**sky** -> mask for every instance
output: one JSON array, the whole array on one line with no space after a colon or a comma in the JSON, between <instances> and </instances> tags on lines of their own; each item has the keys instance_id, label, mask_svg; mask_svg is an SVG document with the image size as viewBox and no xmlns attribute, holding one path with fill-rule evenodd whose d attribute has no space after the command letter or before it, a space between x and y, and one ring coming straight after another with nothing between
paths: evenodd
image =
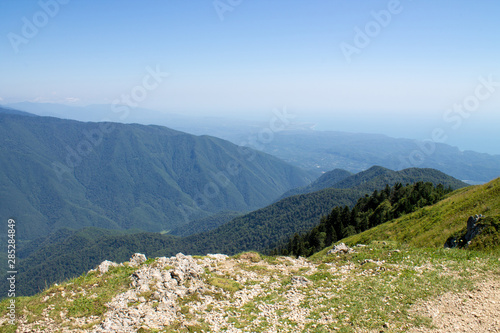
<instances>
[{"instance_id":1,"label":"sky","mask_svg":"<svg viewBox=\"0 0 500 333\"><path fill-rule=\"evenodd\" d=\"M123 103L156 110L194 115L223 115L237 117L272 117L272 109L285 107L301 121L316 123L316 129L379 133L402 138L432 139L436 128L445 131L447 143L466 149L500 154L498 126L500 118L500 2L496 0L471 1L467 0L272 0L152 0L134 1L126 0L90 1L68 0L0 0L0 105L24 101L79 105Z\"/></svg>"}]
</instances>

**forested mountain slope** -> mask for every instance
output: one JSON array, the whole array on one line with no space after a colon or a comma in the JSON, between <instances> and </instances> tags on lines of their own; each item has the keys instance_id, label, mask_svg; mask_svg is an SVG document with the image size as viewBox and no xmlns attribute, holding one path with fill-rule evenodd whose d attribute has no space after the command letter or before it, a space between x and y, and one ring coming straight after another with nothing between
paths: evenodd
<instances>
[{"instance_id":1,"label":"forested mountain slope","mask_svg":"<svg viewBox=\"0 0 500 333\"><path fill-rule=\"evenodd\" d=\"M467 184L448 175L438 170L425 168L410 168L399 171L395 171L379 166L373 166L367 170L354 174L345 170L337 169L325 173L312 183L304 187L293 189L285 193L282 197L292 196L291 195L311 193L315 191L319 191L326 188L332 188L343 189L356 187L365 191L370 192L376 189L380 189L387 185L391 186L398 183L405 184L412 184L420 181L425 182L430 182L435 185L441 184L446 187L450 187L456 189L467 186Z\"/></svg>"},{"instance_id":2,"label":"forested mountain slope","mask_svg":"<svg viewBox=\"0 0 500 333\"><path fill-rule=\"evenodd\" d=\"M0 215L17 219L18 236L20 240L32 239L64 227L77 228L92 226L113 229L141 229L147 231L169 230L220 211L250 211L264 206L274 201L287 190L310 183L309 174L272 156L246 148L242 148L223 140L206 136L195 136L158 126L109 123L86 123L47 117L38 117L0 113Z\"/></svg>"},{"instance_id":3,"label":"forested mountain slope","mask_svg":"<svg viewBox=\"0 0 500 333\"><path fill-rule=\"evenodd\" d=\"M426 206L434 204L442 199L448 193L452 191L451 187L446 188L440 184L436 186L429 182L419 182L403 186L400 182L390 188L388 184L381 192L376 190L369 196L361 197L353 208L337 206L327 215L323 217L315 227L300 235L296 234L286 242L278 246L273 252L285 255L310 256L327 246L349 236L354 235L404 215L408 214Z\"/></svg>"},{"instance_id":4,"label":"forested mountain slope","mask_svg":"<svg viewBox=\"0 0 500 333\"><path fill-rule=\"evenodd\" d=\"M336 169L331 171L326 172L313 182L306 186L293 189L288 191L281 196L284 198L294 195L310 193L324 189L329 188L335 187L335 184L353 175L351 172L344 170L340 169Z\"/></svg>"}]
</instances>

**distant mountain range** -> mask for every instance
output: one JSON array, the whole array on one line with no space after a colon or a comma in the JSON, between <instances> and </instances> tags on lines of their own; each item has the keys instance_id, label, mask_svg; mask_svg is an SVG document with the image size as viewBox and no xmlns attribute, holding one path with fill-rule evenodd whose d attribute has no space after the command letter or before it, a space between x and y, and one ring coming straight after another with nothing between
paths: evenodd
<instances>
[{"instance_id":1,"label":"distant mountain range","mask_svg":"<svg viewBox=\"0 0 500 333\"><path fill-rule=\"evenodd\" d=\"M326 172L337 168L356 173L369 168L374 165L378 165L394 170L400 170L414 167L435 169L471 184L478 184L487 182L500 176L500 155L493 155L468 151L461 151L457 148L441 143L423 142L415 140L392 138L382 135L336 132L304 131L283 131L275 134L272 141L261 147L263 151L278 157L292 164L307 170Z\"/></svg>"},{"instance_id":2,"label":"distant mountain range","mask_svg":"<svg viewBox=\"0 0 500 333\"><path fill-rule=\"evenodd\" d=\"M18 219L18 238L28 240L48 234L60 228L78 228L93 226L111 229L138 229L146 231L167 231L221 211L233 211L246 212L263 207L277 199L287 190L310 183L313 179L310 174L270 155L247 148L239 147L227 141L207 136L196 136L158 126L130 125L114 123L87 123L48 117L33 117L3 109L0 113L0 215Z\"/></svg>"},{"instance_id":3,"label":"distant mountain range","mask_svg":"<svg viewBox=\"0 0 500 333\"><path fill-rule=\"evenodd\" d=\"M209 136L196 136L161 126L102 122L82 122L51 117L34 116L14 109L0 108L0 215L16 219L19 251L24 277L20 282L26 292L33 292L47 281L56 281L88 270L104 259L125 260L132 252L142 251L150 255L169 255L177 253L202 254L209 252L235 253L248 250L267 251L294 234L310 229L335 206L353 206L359 198L387 185L413 183L419 181L459 188L466 184L437 170L415 168L393 171L384 167L368 165L368 160L387 161L406 148L406 141L368 136L356 144L340 135L337 141L330 139L331 133L305 138L305 131L297 132L297 139L288 132L276 133L275 139L264 149L281 146L274 154L292 156L293 146L302 154L301 159L291 161L299 165L311 157L311 163L323 153L326 162L334 155L325 147L339 146L346 155L337 162L339 168L325 173L313 182L318 171L306 171L268 154ZM455 163L457 156L444 154L442 165L458 168L471 179L480 174L485 177L493 173L495 156L480 154L470 160L469 167L461 169ZM367 170L352 174L364 159ZM48 267L57 264L58 270L52 273ZM306 147L312 143L316 145L308 152ZM439 160L437 153L432 157Z\"/></svg>"},{"instance_id":4,"label":"distant mountain range","mask_svg":"<svg viewBox=\"0 0 500 333\"><path fill-rule=\"evenodd\" d=\"M197 135L207 134L228 140L238 145L245 145L275 156L289 163L314 173L317 176L335 169L343 169L355 174L374 165L379 165L395 171L415 167L436 169L471 184L481 184L500 176L500 155L493 155L469 151L463 151L447 144L389 137L384 135L326 131L315 131L311 129L313 124L307 124L291 122L281 130L277 130L272 133L272 140L262 140L258 137L263 130L269 130L269 124L250 121L217 117L192 117L174 113L164 113L142 108L135 108L126 113L118 111L110 105L91 105L83 107L70 106L58 104L21 102L7 105L12 108L40 115L78 120L99 122L105 120L117 122L164 125L170 128Z\"/></svg>"}]
</instances>

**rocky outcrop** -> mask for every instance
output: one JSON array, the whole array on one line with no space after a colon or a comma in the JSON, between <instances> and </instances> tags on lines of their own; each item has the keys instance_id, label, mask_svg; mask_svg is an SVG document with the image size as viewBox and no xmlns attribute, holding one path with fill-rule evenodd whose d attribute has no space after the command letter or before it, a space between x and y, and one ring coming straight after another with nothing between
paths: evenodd
<instances>
[{"instance_id":1,"label":"rocky outcrop","mask_svg":"<svg viewBox=\"0 0 500 333\"><path fill-rule=\"evenodd\" d=\"M146 256L144 254L136 253L130 258L129 265L133 267L137 267L138 266L147 260Z\"/></svg>"},{"instance_id":2,"label":"rocky outcrop","mask_svg":"<svg viewBox=\"0 0 500 333\"><path fill-rule=\"evenodd\" d=\"M231 332L241 331L232 327L223 308L249 306L255 298L261 298L270 293L276 292L283 287L281 283L272 282L282 276L290 276L289 288L283 296L283 304L261 305L255 311L269 313L270 319L279 325L280 317L276 317L276 312L286 312L286 319L301 322L301 328L306 324L308 311L297 307L304 298L301 290L310 286L313 282L296 272L303 270L310 274L317 271L315 265L303 258L279 258L271 265L267 263L256 253L246 253L233 260L224 254L209 254L203 258L195 258L178 253L174 258L158 258L152 263L139 265L137 270L131 276L130 289L116 296L106 305L107 310L102 321L92 332L138 332L141 328L146 331L163 329L167 327L189 327L197 323L189 318L203 312L203 319L215 332L229 326ZM135 254L132 258L140 258L143 263L147 258ZM129 265L137 260L131 259Z\"/></svg>"},{"instance_id":3,"label":"rocky outcrop","mask_svg":"<svg viewBox=\"0 0 500 333\"><path fill-rule=\"evenodd\" d=\"M105 260L95 269L88 271L90 272L97 271L101 274L107 273L111 267L115 267L119 265L117 263L106 260Z\"/></svg>"},{"instance_id":4,"label":"rocky outcrop","mask_svg":"<svg viewBox=\"0 0 500 333\"><path fill-rule=\"evenodd\" d=\"M246 253L231 257L220 254L193 257L181 254L168 258L163 257L148 260L142 255L134 255L134 260L117 265L106 260L86 276L52 286L41 294L17 303L17 332L55 333L60 332L86 333L97 332L268 332L318 332L355 331L359 332L392 331L411 331L414 319L405 315L388 315L408 312L408 299L415 300L438 292L459 290L464 283L455 279L469 282L476 279L479 272L491 279L497 275L498 268L491 274L483 271L485 266L493 267L483 260L464 261L463 265L440 251L435 254L443 260L428 260L428 254L408 247L394 249L381 242L374 242L367 246L356 246L356 256L339 254L350 252L348 247L343 245L335 248L337 255L324 256L322 260L285 257L269 257L252 253ZM477 304L487 305L485 311L469 308L469 297L466 303L460 300L472 316L478 316L479 329L473 332L497 331L499 314L497 297L491 299L491 305L478 300ZM0 320L0 331L15 331L8 324L9 317L5 314ZM449 277L439 281L440 285L435 287L429 284L436 276ZM445 328L454 329L453 318L449 318ZM492 286L484 295L496 292ZM462 320L471 322L468 314ZM484 229L480 237L488 232ZM410 275L412 284L408 285Z\"/></svg>"},{"instance_id":5,"label":"rocky outcrop","mask_svg":"<svg viewBox=\"0 0 500 333\"><path fill-rule=\"evenodd\" d=\"M355 252L353 251L355 250L349 247L345 244L343 243L341 243L335 246L327 252L328 255L335 254L343 254Z\"/></svg>"},{"instance_id":6,"label":"rocky outcrop","mask_svg":"<svg viewBox=\"0 0 500 333\"><path fill-rule=\"evenodd\" d=\"M480 214L474 216L470 216L467 222L467 231L464 237L465 238L465 242L468 243L481 232L482 228L482 226L478 225L478 223L484 216Z\"/></svg>"},{"instance_id":7,"label":"rocky outcrop","mask_svg":"<svg viewBox=\"0 0 500 333\"><path fill-rule=\"evenodd\" d=\"M202 266L196 263L192 257L179 253L175 257L167 258L159 258L151 265L145 265L132 274L130 288L127 292L118 295L107 305L109 310L105 315L105 319L95 332L135 332L142 327L146 327L150 329L161 329L165 326L171 325L177 318L177 314L180 310L177 300L203 290L203 284L199 278L204 271ZM145 255L135 254L130 261L131 265L138 265L146 260Z\"/></svg>"},{"instance_id":8,"label":"rocky outcrop","mask_svg":"<svg viewBox=\"0 0 500 333\"><path fill-rule=\"evenodd\" d=\"M485 216L478 214L474 216L470 216L467 222L467 226L459 232L450 237L445 243L444 248L453 248L457 247L462 248L466 248L475 237L481 233L483 226L479 223Z\"/></svg>"}]
</instances>

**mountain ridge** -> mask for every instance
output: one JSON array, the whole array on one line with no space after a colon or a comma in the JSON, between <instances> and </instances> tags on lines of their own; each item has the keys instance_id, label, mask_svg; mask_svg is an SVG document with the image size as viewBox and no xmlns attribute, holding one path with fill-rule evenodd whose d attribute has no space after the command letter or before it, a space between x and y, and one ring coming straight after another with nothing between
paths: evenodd
<instances>
[{"instance_id":1,"label":"mountain ridge","mask_svg":"<svg viewBox=\"0 0 500 333\"><path fill-rule=\"evenodd\" d=\"M228 140L239 145L246 143L254 148L275 156L291 164L319 175L337 168L343 169L356 174L376 164L396 171L413 167L436 169L472 184L484 183L500 176L500 155L483 153L469 150L463 151L456 147L443 143L430 141L390 137L382 134L354 133L338 131L316 131L309 129L296 130L297 123L290 123L286 129L273 133L273 140L264 144L259 141L257 129L267 128L268 124L255 121L249 123L235 119L187 118L177 114L163 114L163 118L152 110L138 108L127 119L132 122L145 123L142 114L149 114L147 123L155 123L198 135L208 134ZM106 117L120 121L119 117L111 111L111 105L101 105L76 108L62 105L56 105L60 110L58 116L64 116L73 113L78 115L78 120L89 120L98 121ZM17 105L20 109L37 114L46 114L52 105L32 103L27 105ZM86 118L85 114L93 115ZM10 107L16 107L15 103ZM66 108L73 110L69 112Z\"/></svg>"},{"instance_id":2,"label":"mountain ridge","mask_svg":"<svg viewBox=\"0 0 500 333\"><path fill-rule=\"evenodd\" d=\"M381 188L386 185L392 186L398 183L406 184L407 183L414 183L420 181L424 182L429 181L436 185L441 182L446 186L450 186L453 188L459 188L469 185L464 182L459 180L453 180L447 175L439 170L428 168L410 168L397 171L391 170L387 168L375 165L366 170L353 174L348 171L340 169L333 170L324 174L315 181L305 187L293 189L285 193L282 197L283 198L289 195L304 194L310 193L328 188L344 189L349 188L358 187L367 191L372 191L378 188Z\"/></svg>"},{"instance_id":3,"label":"mountain ridge","mask_svg":"<svg viewBox=\"0 0 500 333\"><path fill-rule=\"evenodd\" d=\"M99 226L114 229L131 229L136 228L152 231L168 230L186 223L190 220L204 217L221 210L249 211L267 205L288 189L309 183L312 179L309 174L274 157L245 147L239 147L227 141L209 136L195 136L159 126L109 123L85 123L48 117L30 117L0 113L0 138L3 145L0 155L3 201L0 207L1 213L25 222L19 224L19 238L31 239L59 227Z\"/></svg>"},{"instance_id":4,"label":"mountain ridge","mask_svg":"<svg viewBox=\"0 0 500 333\"><path fill-rule=\"evenodd\" d=\"M290 131L277 132L273 141L263 147L263 151L270 153L292 164L307 170L323 171L324 172L338 168L344 169L350 172L357 173L374 165L378 165L393 170L400 170L413 167L437 169L458 179L483 183L494 179L500 175L500 155L494 155L467 150L463 151L456 147L441 143L415 140L411 139L399 139L377 134L353 133L334 131ZM418 155L418 159L413 157Z\"/></svg>"}]
</instances>

